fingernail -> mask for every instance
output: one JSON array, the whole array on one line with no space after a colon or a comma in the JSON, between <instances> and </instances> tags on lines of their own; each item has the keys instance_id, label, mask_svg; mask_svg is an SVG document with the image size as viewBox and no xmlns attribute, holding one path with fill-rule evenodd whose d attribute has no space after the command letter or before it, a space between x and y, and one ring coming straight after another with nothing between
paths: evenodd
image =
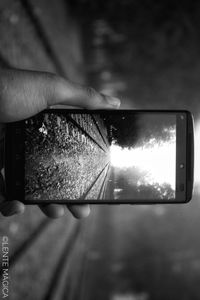
<instances>
[{"instance_id":1,"label":"fingernail","mask_svg":"<svg viewBox=\"0 0 200 300\"><path fill-rule=\"evenodd\" d=\"M7 216L11 216L18 213L20 212L14 208L10 207L12 208L8 207L5 207L1 209L1 211L2 215Z\"/></svg>"},{"instance_id":2,"label":"fingernail","mask_svg":"<svg viewBox=\"0 0 200 300\"><path fill-rule=\"evenodd\" d=\"M65 212L65 209L62 207L60 207L58 211L57 209L57 217L61 217L64 216Z\"/></svg>"},{"instance_id":3,"label":"fingernail","mask_svg":"<svg viewBox=\"0 0 200 300\"><path fill-rule=\"evenodd\" d=\"M64 216L65 212L65 210L64 206L61 205L59 206L55 204L50 204L49 209L49 213L47 213L48 216L54 218L58 218Z\"/></svg>"},{"instance_id":4,"label":"fingernail","mask_svg":"<svg viewBox=\"0 0 200 300\"><path fill-rule=\"evenodd\" d=\"M91 210L89 205L86 207L85 208L84 212L83 217L88 217L88 215L89 215Z\"/></svg>"},{"instance_id":5,"label":"fingernail","mask_svg":"<svg viewBox=\"0 0 200 300\"><path fill-rule=\"evenodd\" d=\"M107 100L109 104L110 105L111 105L117 108L119 107L121 103L120 99L119 99L115 97L108 97Z\"/></svg>"},{"instance_id":6,"label":"fingernail","mask_svg":"<svg viewBox=\"0 0 200 300\"><path fill-rule=\"evenodd\" d=\"M12 205L11 203L7 203L7 202L1 204L1 211L2 215L7 216L11 216L16 214L20 214L24 212L24 208L23 208L21 203L21 205L17 205L14 201L15 201L14 199Z\"/></svg>"}]
</instances>

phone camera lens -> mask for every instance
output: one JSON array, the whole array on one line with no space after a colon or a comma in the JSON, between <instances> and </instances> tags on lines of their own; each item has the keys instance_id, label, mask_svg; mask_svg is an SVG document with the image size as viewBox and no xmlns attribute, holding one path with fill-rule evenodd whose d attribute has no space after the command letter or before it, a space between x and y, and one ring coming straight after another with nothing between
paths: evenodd
<instances>
[{"instance_id":1,"label":"phone camera lens","mask_svg":"<svg viewBox=\"0 0 200 300\"><path fill-rule=\"evenodd\" d=\"M180 169L184 169L184 164L180 164Z\"/></svg>"}]
</instances>

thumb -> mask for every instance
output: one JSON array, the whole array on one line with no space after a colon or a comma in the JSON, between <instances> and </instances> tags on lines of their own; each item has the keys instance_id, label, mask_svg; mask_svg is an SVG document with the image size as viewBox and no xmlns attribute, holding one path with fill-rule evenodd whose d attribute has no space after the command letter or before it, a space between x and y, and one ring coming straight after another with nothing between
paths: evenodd
<instances>
[{"instance_id":1,"label":"thumb","mask_svg":"<svg viewBox=\"0 0 200 300\"><path fill-rule=\"evenodd\" d=\"M61 104L61 105L74 106L90 109L117 108L121 104L119 99L104 95L99 93L92 88L83 86L69 81L54 74L50 73L11 69L0 70L0 122L11 122L27 118L38 113L43 110L51 106Z\"/></svg>"},{"instance_id":2,"label":"thumb","mask_svg":"<svg viewBox=\"0 0 200 300\"><path fill-rule=\"evenodd\" d=\"M55 87L55 95L54 95L51 100L50 98L48 104L53 105L61 104L64 105L75 106L89 109L118 108L120 105L120 101L118 98L106 95L103 94L98 92L94 89L91 87L85 86L65 80L65 79L57 77L57 81Z\"/></svg>"}]
</instances>

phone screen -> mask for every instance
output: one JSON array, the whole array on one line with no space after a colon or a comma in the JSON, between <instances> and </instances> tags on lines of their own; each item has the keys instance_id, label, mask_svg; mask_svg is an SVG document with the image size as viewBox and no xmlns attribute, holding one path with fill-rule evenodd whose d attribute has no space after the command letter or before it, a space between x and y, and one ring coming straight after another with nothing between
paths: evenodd
<instances>
[{"instance_id":1,"label":"phone screen","mask_svg":"<svg viewBox=\"0 0 200 300\"><path fill-rule=\"evenodd\" d=\"M50 202L56 200L61 202L67 200L74 201L101 200L99 201L120 202L161 201L173 200L176 196L176 138L177 134L176 113L125 111L86 111L49 110L24 121L25 147L25 201L28 202L33 200L38 201L42 200Z\"/></svg>"}]
</instances>

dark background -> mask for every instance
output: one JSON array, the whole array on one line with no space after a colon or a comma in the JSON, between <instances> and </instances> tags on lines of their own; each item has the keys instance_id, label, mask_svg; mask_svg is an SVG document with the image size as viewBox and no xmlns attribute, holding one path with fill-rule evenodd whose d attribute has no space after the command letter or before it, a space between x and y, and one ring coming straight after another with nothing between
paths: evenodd
<instances>
[{"instance_id":1,"label":"dark background","mask_svg":"<svg viewBox=\"0 0 200 300\"><path fill-rule=\"evenodd\" d=\"M122 100L122 108L178 108L191 110L195 116L196 138L200 137L199 117L200 109L199 101L200 89L200 41L199 26L200 6L198 1L94 1L1 0L0 5L0 65L28 69L51 71L81 83L87 83L107 93L120 96ZM36 206L28 207L24 215L7 218L1 217L0 228L1 235L9 235L11 265L10 270L10 291L11 299L49 299L144 300L170 299L199 300L200 268L200 219L199 160L197 155L196 162L195 190L193 200L187 205L128 206L93 206L91 215L85 220L75 221L69 214L58 220L47 220ZM199 154L199 143L197 138L196 150Z\"/></svg>"}]
</instances>

